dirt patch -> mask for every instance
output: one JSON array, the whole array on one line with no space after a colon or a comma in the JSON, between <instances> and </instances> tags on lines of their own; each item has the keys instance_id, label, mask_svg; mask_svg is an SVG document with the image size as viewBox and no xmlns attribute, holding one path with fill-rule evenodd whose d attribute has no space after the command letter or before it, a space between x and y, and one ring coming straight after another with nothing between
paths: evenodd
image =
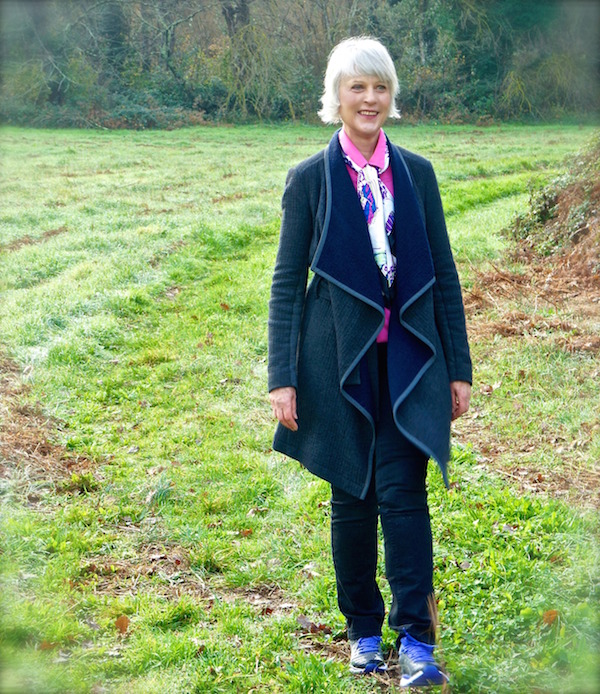
<instances>
[{"instance_id":1,"label":"dirt patch","mask_svg":"<svg viewBox=\"0 0 600 694\"><path fill-rule=\"evenodd\" d=\"M10 243L0 247L0 250L6 252L14 252L25 246L41 243L51 238L67 232L68 228L66 226L62 226L55 229L49 230L45 232L39 237L24 236Z\"/></svg>"},{"instance_id":2,"label":"dirt patch","mask_svg":"<svg viewBox=\"0 0 600 694\"><path fill-rule=\"evenodd\" d=\"M83 456L75 456L55 441L56 433L61 427L61 423L46 416L39 405L23 404L28 388L22 381L20 368L12 360L0 356L0 479L16 477L19 485L47 481L54 485L63 483L67 486L75 479L90 480L90 473L94 466L93 462Z\"/></svg>"},{"instance_id":3,"label":"dirt patch","mask_svg":"<svg viewBox=\"0 0 600 694\"><path fill-rule=\"evenodd\" d=\"M282 589L275 585L261 585L247 588L241 588L224 593L219 593L219 597L227 602L234 602L239 600L243 600L252 606L256 611L258 615L275 617L284 615L297 608L297 603L290 601L289 596Z\"/></svg>"},{"instance_id":4,"label":"dirt patch","mask_svg":"<svg viewBox=\"0 0 600 694\"><path fill-rule=\"evenodd\" d=\"M135 595L141 593L149 593L167 598L176 598L182 595L192 596L198 599L210 599L213 594L205 582L190 570L189 552L185 548L164 544L137 547L134 559L119 559L105 556L88 557L80 567L78 574L72 581L72 587L91 587L96 594L113 595ZM119 529L120 532L131 532L131 527Z\"/></svg>"},{"instance_id":5,"label":"dirt patch","mask_svg":"<svg viewBox=\"0 0 600 694\"><path fill-rule=\"evenodd\" d=\"M297 609L297 604L291 601L282 589L275 585L262 585L229 590L221 588L213 582L206 582L190 565L189 549L162 542L160 545L141 545L136 548L135 557L120 559L104 555L87 557L82 563L76 576L71 580L72 588L92 588L95 594L130 596L143 593L174 600L184 595L201 601L209 611L217 600L228 603L246 602L255 610L257 617L281 617ZM119 533L142 532L140 527L119 528Z\"/></svg>"},{"instance_id":6,"label":"dirt patch","mask_svg":"<svg viewBox=\"0 0 600 694\"><path fill-rule=\"evenodd\" d=\"M473 285L464 295L470 339L473 343L486 344L495 349L512 340L526 341L571 354L600 355L600 186L596 169L587 163L587 181L575 181L553 195L547 191L536 209L536 215L545 221L524 238L517 240L508 260L518 269L511 271L492 265L475 275ZM456 427L458 437L471 443L480 454L483 465L492 469L527 493L542 493L585 507L600 507L600 463L589 459L590 444L599 437L600 420L583 424L581 432L574 440L567 441L551 426L541 426L542 433L533 441L508 441L500 439L493 426L474 403L474 407ZM518 461L531 457L539 447L553 448L560 458L560 467L550 472ZM585 373L585 378L600 382L600 366ZM494 393L495 385L479 384L480 395L486 396ZM517 379L527 388L526 373L517 371ZM540 251L541 239L550 240L550 245ZM515 399L515 414L523 406Z\"/></svg>"}]
</instances>

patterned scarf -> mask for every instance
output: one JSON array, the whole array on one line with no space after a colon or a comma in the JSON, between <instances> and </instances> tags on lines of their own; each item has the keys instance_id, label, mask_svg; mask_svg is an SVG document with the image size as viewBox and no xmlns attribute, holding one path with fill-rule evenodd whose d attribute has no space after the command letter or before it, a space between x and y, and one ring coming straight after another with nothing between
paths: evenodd
<instances>
[{"instance_id":1,"label":"patterned scarf","mask_svg":"<svg viewBox=\"0 0 600 694\"><path fill-rule=\"evenodd\" d=\"M396 257L392 254L389 240L394 224L394 200L390 192L378 176L388 168L390 159L387 144L384 165L381 169L368 164L362 169L344 152L344 160L357 174L357 189L366 220L375 260L389 287L393 284L396 273Z\"/></svg>"}]
</instances>

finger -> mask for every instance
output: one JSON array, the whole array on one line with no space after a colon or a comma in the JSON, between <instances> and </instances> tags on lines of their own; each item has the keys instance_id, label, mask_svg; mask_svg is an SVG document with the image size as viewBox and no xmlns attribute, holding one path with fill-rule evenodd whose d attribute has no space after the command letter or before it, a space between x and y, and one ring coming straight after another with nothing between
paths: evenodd
<instances>
[{"instance_id":1,"label":"finger","mask_svg":"<svg viewBox=\"0 0 600 694\"><path fill-rule=\"evenodd\" d=\"M287 420L286 422L282 422L283 425L290 430L294 432L298 430L298 425L296 421L297 420Z\"/></svg>"},{"instance_id":2,"label":"finger","mask_svg":"<svg viewBox=\"0 0 600 694\"><path fill-rule=\"evenodd\" d=\"M288 416L282 416L278 418L279 422L285 427L293 431L297 431L298 427L296 419L292 417Z\"/></svg>"},{"instance_id":3,"label":"finger","mask_svg":"<svg viewBox=\"0 0 600 694\"><path fill-rule=\"evenodd\" d=\"M452 409L452 419L453 421L462 415L462 408L460 399L457 397L453 400Z\"/></svg>"},{"instance_id":4,"label":"finger","mask_svg":"<svg viewBox=\"0 0 600 694\"><path fill-rule=\"evenodd\" d=\"M452 416L452 420L457 419L467 412L468 408L468 404L461 400L457 400L453 408Z\"/></svg>"},{"instance_id":5,"label":"finger","mask_svg":"<svg viewBox=\"0 0 600 694\"><path fill-rule=\"evenodd\" d=\"M295 432L298 428L297 423L297 417L295 413L295 408L289 405L282 407L274 407L273 411L276 418L282 425Z\"/></svg>"}]
</instances>

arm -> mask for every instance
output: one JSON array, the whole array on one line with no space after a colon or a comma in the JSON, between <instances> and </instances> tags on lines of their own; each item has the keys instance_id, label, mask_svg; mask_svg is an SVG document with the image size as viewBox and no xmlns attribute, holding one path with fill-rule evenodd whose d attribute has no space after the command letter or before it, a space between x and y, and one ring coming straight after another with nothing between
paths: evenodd
<instances>
[{"instance_id":1,"label":"arm","mask_svg":"<svg viewBox=\"0 0 600 694\"><path fill-rule=\"evenodd\" d=\"M448 237L440 194L433 168L429 167L424 201L427 231L430 243L437 282L434 286L434 306L436 321L442 344L449 374L452 406L452 420L457 419L469 410L472 378L472 370L460 284Z\"/></svg>"},{"instance_id":2,"label":"arm","mask_svg":"<svg viewBox=\"0 0 600 694\"><path fill-rule=\"evenodd\" d=\"M307 281L310 243L313 231L313 217L304 185L295 168L288 173L282 201L282 217L279 246L274 271L269 308L269 353L268 376L271 405L274 414L283 425L293 430L297 430L296 393L297 382L296 357Z\"/></svg>"},{"instance_id":3,"label":"arm","mask_svg":"<svg viewBox=\"0 0 600 694\"><path fill-rule=\"evenodd\" d=\"M472 369L461 290L447 232L440 194L433 169L430 164L426 173L426 181L424 195L426 226L435 270L436 282L433 289L435 318L443 348L451 384L457 382L472 383Z\"/></svg>"}]
</instances>

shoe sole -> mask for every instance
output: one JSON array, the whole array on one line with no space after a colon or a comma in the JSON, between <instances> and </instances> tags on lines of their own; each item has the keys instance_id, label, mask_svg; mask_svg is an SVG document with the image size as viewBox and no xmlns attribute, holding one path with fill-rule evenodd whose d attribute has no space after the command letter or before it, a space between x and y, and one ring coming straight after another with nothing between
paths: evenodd
<instances>
[{"instance_id":1,"label":"shoe sole","mask_svg":"<svg viewBox=\"0 0 600 694\"><path fill-rule=\"evenodd\" d=\"M382 663L375 665L370 663L363 667L358 667L351 665L349 667L351 674L370 674L375 672L378 673L385 672L387 669L387 664Z\"/></svg>"},{"instance_id":2,"label":"shoe sole","mask_svg":"<svg viewBox=\"0 0 600 694\"><path fill-rule=\"evenodd\" d=\"M410 676L402 674L400 682L400 687L421 686L431 686L442 685L449 681L449 677L444 673L435 668L433 669L427 669L419 671Z\"/></svg>"}]
</instances>

